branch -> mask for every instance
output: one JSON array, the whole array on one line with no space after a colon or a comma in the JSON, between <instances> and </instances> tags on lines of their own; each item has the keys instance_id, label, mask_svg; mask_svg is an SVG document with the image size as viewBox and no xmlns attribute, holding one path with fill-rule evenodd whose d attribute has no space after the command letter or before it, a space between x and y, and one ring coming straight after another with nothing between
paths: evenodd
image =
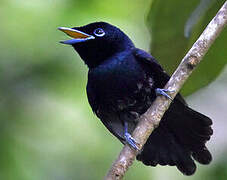
<instances>
[{"instance_id":1,"label":"branch","mask_svg":"<svg viewBox=\"0 0 227 180\"><path fill-rule=\"evenodd\" d=\"M194 69L200 62L214 41L216 39L227 23L227 0L222 7L203 32L186 55L164 88L174 92L170 96L174 98L190 75ZM150 108L144 114L139 117L139 122L132 135L139 144L139 148L141 149L154 129L158 126L162 117L171 104L171 100L161 96L158 96ZM135 159L138 151L132 149L126 144L123 148L118 157L112 166L105 178L105 180L118 180L122 179L124 175Z\"/></svg>"}]
</instances>

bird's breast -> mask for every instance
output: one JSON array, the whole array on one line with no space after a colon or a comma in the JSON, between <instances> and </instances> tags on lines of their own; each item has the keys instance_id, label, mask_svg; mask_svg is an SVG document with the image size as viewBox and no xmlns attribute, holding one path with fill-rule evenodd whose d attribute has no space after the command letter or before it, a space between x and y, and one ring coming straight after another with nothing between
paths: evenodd
<instances>
[{"instance_id":1,"label":"bird's breast","mask_svg":"<svg viewBox=\"0 0 227 180\"><path fill-rule=\"evenodd\" d=\"M101 65L89 72L89 83L91 82L94 86L96 90L103 94L103 96L108 95L113 95L117 96L122 94L129 93L132 91L138 89L137 84L143 84L143 76L145 75L142 68L135 62L133 62L133 59L129 59L129 56L128 58L120 59L112 59Z\"/></svg>"},{"instance_id":2,"label":"bird's breast","mask_svg":"<svg viewBox=\"0 0 227 180\"><path fill-rule=\"evenodd\" d=\"M130 107L140 106L144 106L144 102L151 104L151 94L153 82L151 77L148 77L147 73L143 69L131 56L131 59L127 58L123 60L113 60L101 65L96 68L89 71L88 83L96 97L100 105L106 108L110 107L118 111L121 110L126 109Z\"/></svg>"}]
</instances>

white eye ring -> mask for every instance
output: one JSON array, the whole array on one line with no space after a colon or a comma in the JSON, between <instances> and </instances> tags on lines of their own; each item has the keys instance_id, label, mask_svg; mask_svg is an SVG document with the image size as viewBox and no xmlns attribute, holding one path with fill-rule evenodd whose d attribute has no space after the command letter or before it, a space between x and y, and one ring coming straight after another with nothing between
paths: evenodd
<instances>
[{"instance_id":1,"label":"white eye ring","mask_svg":"<svg viewBox=\"0 0 227 180\"><path fill-rule=\"evenodd\" d=\"M103 29L102 28L99 28L95 29L93 33L94 33L95 36L101 37L105 35L105 33Z\"/></svg>"}]
</instances>

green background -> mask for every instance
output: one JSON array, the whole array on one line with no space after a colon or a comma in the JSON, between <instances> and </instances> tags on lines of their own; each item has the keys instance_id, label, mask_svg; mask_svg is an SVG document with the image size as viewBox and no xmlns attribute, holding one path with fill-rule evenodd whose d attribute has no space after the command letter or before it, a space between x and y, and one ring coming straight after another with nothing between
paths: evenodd
<instances>
[{"instance_id":1,"label":"green background","mask_svg":"<svg viewBox=\"0 0 227 180\"><path fill-rule=\"evenodd\" d=\"M116 25L126 32L138 47L148 51L152 41L151 52L163 64L165 59L162 55L162 46L155 48L162 40L157 38L165 34L172 35L171 30L162 31L166 27L151 26L152 23L168 25L166 17L157 6L150 6L157 3L150 0L108 0L104 1L94 0L1 0L0 5L0 139L0 180L59 180L102 179L118 154L122 147L121 143L109 133L98 119L93 114L88 104L85 89L87 78L87 68L73 49L57 42L68 38L56 28L60 26L70 27L83 25L96 21L106 21ZM214 156L213 164L206 166L198 166L196 174L189 179L224 179L227 174L227 168L225 134L225 127L227 99L225 94L227 73L226 69L216 81L187 98L190 105L214 119L214 135L208 145ZM153 168L145 166L141 163L135 162L126 175L125 179L188 179L173 167L159 167ZM183 12L192 12L196 4L194 0L189 10L179 6L176 12L180 17ZM167 10L178 1L165 1L171 4L165 4ZM180 61L180 57L175 60L175 56L167 56L172 57L173 67ZM220 54L216 53L215 57L226 60L226 54ZM214 70L214 62L207 65L208 71ZM174 52L185 53L186 49L173 49ZM150 17L156 10L156 17ZM207 80L200 80L205 85ZM184 94L190 94L193 89ZM155 32L164 33L155 35ZM164 50L164 56L168 54ZM173 45L165 44L169 47ZM167 69L172 65L167 65ZM220 51L224 49L219 47ZM168 59L169 64L172 61Z\"/></svg>"}]
</instances>

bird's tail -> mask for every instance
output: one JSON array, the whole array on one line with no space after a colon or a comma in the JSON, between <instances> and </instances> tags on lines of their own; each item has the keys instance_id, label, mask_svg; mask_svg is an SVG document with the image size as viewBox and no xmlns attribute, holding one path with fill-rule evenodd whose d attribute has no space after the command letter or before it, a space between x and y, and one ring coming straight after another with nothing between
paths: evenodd
<instances>
[{"instance_id":1,"label":"bird's tail","mask_svg":"<svg viewBox=\"0 0 227 180\"><path fill-rule=\"evenodd\" d=\"M141 161L146 165L156 166L157 164L164 165L176 166L182 173L186 175L191 175L195 173L196 167L194 160L195 160L202 164L208 164L212 161L212 157L205 144L210 138L213 132L211 127L212 123L211 119L202 114L195 111L186 106L181 103L173 103L163 117L159 126L151 135L145 145L141 153L137 155L137 160Z\"/></svg>"}]
</instances>

